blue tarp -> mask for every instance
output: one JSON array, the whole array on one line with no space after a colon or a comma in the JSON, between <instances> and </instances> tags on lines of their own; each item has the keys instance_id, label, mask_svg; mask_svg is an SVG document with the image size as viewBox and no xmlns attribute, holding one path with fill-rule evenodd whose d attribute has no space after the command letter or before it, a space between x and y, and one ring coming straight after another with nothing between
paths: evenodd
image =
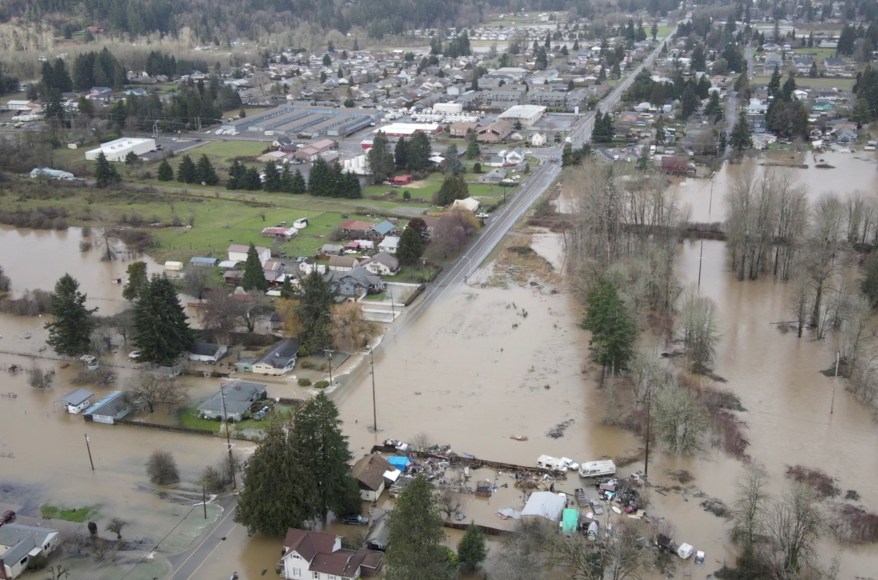
<instances>
[{"instance_id":1,"label":"blue tarp","mask_svg":"<svg viewBox=\"0 0 878 580\"><path fill-rule=\"evenodd\" d=\"M402 472L406 471L405 470L411 462L409 458L405 456L391 456L386 459L392 466Z\"/></svg>"}]
</instances>

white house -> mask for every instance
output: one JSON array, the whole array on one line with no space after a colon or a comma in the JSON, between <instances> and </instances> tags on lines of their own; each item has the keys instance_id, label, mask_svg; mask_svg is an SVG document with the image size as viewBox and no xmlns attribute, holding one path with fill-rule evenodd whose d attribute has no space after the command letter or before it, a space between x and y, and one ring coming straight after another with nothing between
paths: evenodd
<instances>
[{"instance_id":1,"label":"white house","mask_svg":"<svg viewBox=\"0 0 878 580\"><path fill-rule=\"evenodd\" d=\"M357 257L349 255L337 256L332 255L329 259L328 266L328 271L350 271L357 267L360 263L360 261Z\"/></svg>"},{"instance_id":2,"label":"white house","mask_svg":"<svg viewBox=\"0 0 878 580\"><path fill-rule=\"evenodd\" d=\"M0 576L11 580L22 574L27 568L29 560L38 556L47 556L55 550L59 542L59 532L45 527L38 527L12 523L8 523L0 527L0 562L2 566L0 570Z\"/></svg>"},{"instance_id":3,"label":"white house","mask_svg":"<svg viewBox=\"0 0 878 580\"><path fill-rule=\"evenodd\" d=\"M365 269L374 274L382 276L391 276L396 275L399 271L399 262L396 257L386 253L378 253L362 265Z\"/></svg>"},{"instance_id":4,"label":"white house","mask_svg":"<svg viewBox=\"0 0 878 580\"><path fill-rule=\"evenodd\" d=\"M99 148L90 150L85 153L85 158L92 161L97 160L102 152L108 161L120 162L124 162L129 152L139 156L156 150L156 143L154 139L148 138L130 138L124 137L101 144Z\"/></svg>"},{"instance_id":5,"label":"white house","mask_svg":"<svg viewBox=\"0 0 878 580\"><path fill-rule=\"evenodd\" d=\"M91 406L94 395L91 391L79 388L70 392L58 400L65 404L67 412L71 414L77 414Z\"/></svg>"},{"instance_id":6,"label":"white house","mask_svg":"<svg viewBox=\"0 0 878 580\"><path fill-rule=\"evenodd\" d=\"M546 145L547 141L546 137L540 133L535 133L531 138L531 145L534 147L542 147Z\"/></svg>"},{"instance_id":7,"label":"white house","mask_svg":"<svg viewBox=\"0 0 878 580\"><path fill-rule=\"evenodd\" d=\"M233 244L228 247L228 260L236 262L246 262L249 246L241 244ZM257 246L255 248L261 264L264 265L267 261L271 259L271 250L268 248Z\"/></svg>"},{"instance_id":8,"label":"white house","mask_svg":"<svg viewBox=\"0 0 878 580\"><path fill-rule=\"evenodd\" d=\"M378 247L379 251L390 254L395 254L398 249L400 238L399 236L385 236L383 240L379 243Z\"/></svg>"},{"instance_id":9,"label":"white house","mask_svg":"<svg viewBox=\"0 0 878 580\"><path fill-rule=\"evenodd\" d=\"M189 360L194 362L217 363L227 352L229 348L225 345L221 345L212 343L200 342L195 342L188 356Z\"/></svg>"},{"instance_id":10,"label":"white house","mask_svg":"<svg viewBox=\"0 0 878 580\"><path fill-rule=\"evenodd\" d=\"M360 496L363 501L377 501L384 490L386 484L385 477L385 473L391 473L395 471L394 467L383 457L379 454L375 453L363 457L356 462L351 471L351 475L358 483L360 492Z\"/></svg>"},{"instance_id":11,"label":"white house","mask_svg":"<svg viewBox=\"0 0 878 580\"><path fill-rule=\"evenodd\" d=\"M288 339L278 343L252 365L251 371L256 374L279 376L283 375L292 370L295 366L299 349L299 341L294 339Z\"/></svg>"},{"instance_id":12,"label":"white house","mask_svg":"<svg viewBox=\"0 0 878 580\"><path fill-rule=\"evenodd\" d=\"M478 209L480 204L475 198L469 197L470 198L454 200L451 206L451 209L463 209L470 212L475 213Z\"/></svg>"},{"instance_id":13,"label":"white house","mask_svg":"<svg viewBox=\"0 0 878 580\"><path fill-rule=\"evenodd\" d=\"M326 533L290 528L284 540L283 571L283 578L290 580L353 580L361 577L365 573L373 576L380 568L383 561L383 553L375 550L363 549L353 550L341 548L341 537Z\"/></svg>"}]
</instances>

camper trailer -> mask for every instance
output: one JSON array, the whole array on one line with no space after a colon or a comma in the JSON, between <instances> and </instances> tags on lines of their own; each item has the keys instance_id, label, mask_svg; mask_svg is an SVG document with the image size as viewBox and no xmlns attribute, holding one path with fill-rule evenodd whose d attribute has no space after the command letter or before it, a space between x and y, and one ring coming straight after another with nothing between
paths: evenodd
<instances>
[{"instance_id":1,"label":"camper trailer","mask_svg":"<svg viewBox=\"0 0 878 580\"><path fill-rule=\"evenodd\" d=\"M581 478L586 478L610 476L614 475L616 472L616 468L615 463L611 460L601 460L597 461L590 461L582 463L578 471Z\"/></svg>"},{"instance_id":2,"label":"camper trailer","mask_svg":"<svg viewBox=\"0 0 878 580\"><path fill-rule=\"evenodd\" d=\"M537 467L556 473L567 473L567 465L562 459L547 455L540 455L537 461Z\"/></svg>"}]
</instances>

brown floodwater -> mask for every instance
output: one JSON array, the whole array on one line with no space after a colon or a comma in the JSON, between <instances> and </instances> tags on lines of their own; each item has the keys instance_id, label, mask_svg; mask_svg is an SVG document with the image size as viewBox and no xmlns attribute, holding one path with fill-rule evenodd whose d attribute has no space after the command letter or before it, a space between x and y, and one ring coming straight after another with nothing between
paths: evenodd
<instances>
[{"instance_id":1,"label":"brown floodwater","mask_svg":"<svg viewBox=\"0 0 878 580\"><path fill-rule=\"evenodd\" d=\"M450 444L455 451L509 463L532 464L544 453L581 460L636 454L642 443L628 432L602 425L593 367L588 361L587 334L577 326L582 308L564 286L487 286L492 272L490 265L408 325L404 314L389 331L374 356L374 386L378 431L373 433L373 382L366 363L339 380L342 385L335 395L355 457L387 438L410 440L423 433L430 442ZM751 457L767 466L776 492L783 490L785 465L799 463L837 475L841 489L855 489L869 509L878 509L878 456L874 452L878 434L871 416L839 384L835 390L834 414L829 414L834 381L817 372L833 363L833 340L818 341L782 334L772 322L789 319L784 300L789 288L768 278L741 284L728 271L723 243L704 243L701 290L717 302L723 334L715 370L745 406ZM1 397L0 462L3 503L33 514L42 502L76 505L100 504L107 518L121 514L132 522L125 535L158 538L178 521L182 507L160 499L147 482L142 465L153 448L172 449L184 479L194 481L202 467L222 456L223 440L89 424L56 408L52 402L68 390L72 369L59 370L51 391L31 390L23 374L9 376L0 391L19 394L16 399ZM676 458L657 451L651 457L650 478L658 485L673 484L666 472L685 468L696 477L686 494L653 494L649 514L672 521L678 542L687 541L708 552L708 564L699 568L685 562L680 568L701 579L735 556L727 541L728 523L700 509L699 492L731 502L742 463L710 448L694 458ZM76 234L26 233L0 229L4 268L17 288L49 288L74 263L83 288L103 311L122 307L121 288L111 282L124 273L125 263L101 263L95 254L80 256ZM235 569L245 578L257 578L276 563L281 551L279 539L251 538L239 525L193 578L221 579ZM43 340L42 320L0 317L0 349L35 353ZM875 576L874 551L839 546L827 539L819 551L825 564L837 552L841 558L841 578ZM499 528L508 525L494 516L499 507L522 508L523 494L510 485L489 500L470 499L462 511ZM537 231L533 247L558 269L565 259L559 237ZM700 243L681 244L677 267L682 279L693 282L697 277ZM210 392L213 382L186 378L194 394ZM83 439L88 431L97 471L91 472ZM0 369L12 362L30 365L30 359L0 355ZM796 172L808 177L838 173L813 168ZM563 438L550 438L546 432L566 422ZM570 492L579 482L574 476L557 487ZM723 190L716 176L713 215ZM861 189L874 188L874 164ZM514 441L513 435L526 435L528 441ZM692 180L699 188L710 181ZM512 481L497 474L499 484ZM861 162L847 155L854 168ZM637 463L623 472L643 468Z\"/></svg>"},{"instance_id":2,"label":"brown floodwater","mask_svg":"<svg viewBox=\"0 0 878 580\"><path fill-rule=\"evenodd\" d=\"M705 223L723 221L725 213L724 193L739 173L755 168L761 175L767 169L788 173L794 181L807 188L809 199L813 202L828 193L835 193L843 196L856 192L868 195L878 190L878 176L874 153L809 152L805 153L775 152L769 157L761 157L755 165L726 163L714 174L712 179L698 178L681 180L674 188L683 204L691 208L690 221ZM807 165L807 169L787 167L771 167L762 164L767 163ZM817 168L817 164L830 164L834 169Z\"/></svg>"}]
</instances>

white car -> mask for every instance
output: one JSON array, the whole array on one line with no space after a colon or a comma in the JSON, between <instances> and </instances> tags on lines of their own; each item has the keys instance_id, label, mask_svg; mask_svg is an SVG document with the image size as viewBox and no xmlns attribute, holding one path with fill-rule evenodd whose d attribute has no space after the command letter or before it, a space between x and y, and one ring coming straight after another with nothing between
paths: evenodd
<instances>
[{"instance_id":1,"label":"white car","mask_svg":"<svg viewBox=\"0 0 878 580\"><path fill-rule=\"evenodd\" d=\"M141 352L139 351L133 351L128 354L128 358L134 360L138 360L141 356Z\"/></svg>"}]
</instances>

